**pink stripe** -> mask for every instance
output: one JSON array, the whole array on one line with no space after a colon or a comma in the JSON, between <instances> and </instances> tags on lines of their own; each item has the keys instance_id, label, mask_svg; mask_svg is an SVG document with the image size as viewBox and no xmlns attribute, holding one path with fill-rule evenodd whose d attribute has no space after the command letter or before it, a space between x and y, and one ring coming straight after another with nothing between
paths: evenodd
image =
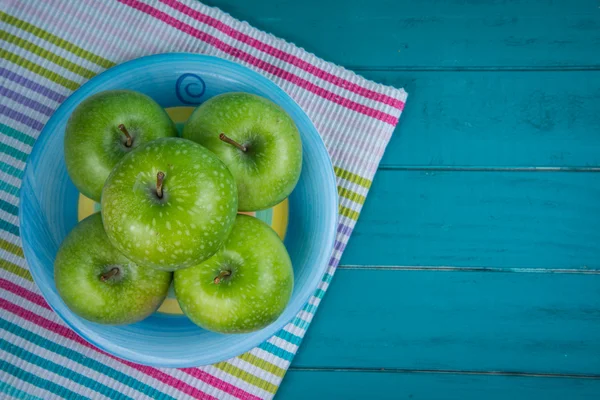
<instances>
[{"instance_id":1,"label":"pink stripe","mask_svg":"<svg viewBox=\"0 0 600 400\"><path fill-rule=\"evenodd\" d=\"M304 70L319 78L369 99L374 100L401 110L404 108L404 102L387 95L371 90L332 74L309 63L298 57L260 41L259 40L241 32L226 24L201 12L174 0L159 0L164 4L191 17L200 22L213 27L225 34L239 41Z\"/></svg>"},{"instance_id":2,"label":"pink stripe","mask_svg":"<svg viewBox=\"0 0 600 400\"><path fill-rule=\"evenodd\" d=\"M47 309L51 309L50 308L44 298L22 287L0 277L0 288L10 292L20 297L24 298L37 305Z\"/></svg>"},{"instance_id":3,"label":"pink stripe","mask_svg":"<svg viewBox=\"0 0 600 400\"><path fill-rule=\"evenodd\" d=\"M216 400L216 398L205 393L181 381L158 370L152 368L139 365L115 357L93 346L77 335L69 329L10 302L4 299L0 298L0 307L16 315L64 337L72 340L86 347L90 348L99 352L152 377L184 393L196 398Z\"/></svg>"},{"instance_id":4,"label":"pink stripe","mask_svg":"<svg viewBox=\"0 0 600 400\"><path fill-rule=\"evenodd\" d=\"M242 390L225 382L206 372L198 368L185 368L180 370L196 378L201 380L226 392L241 399L248 400L261 400L261 398L253 395Z\"/></svg>"},{"instance_id":5,"label":"pink stripe","mask_svg":"<svg viewBox=\"0 0 600 400\"><path fill-rule=\"evenodd\" d=\"M214 397L209 395L174 377L164 373L157 369L150 367L141 365L116 357L97 348L76 334L70 329L31 312L4 299L0 298L0 307L27 320L87 347L95 350L156 379L185 393L196 398L218 400ZM259 398L222 380L202 371L198 373L190 373L194 368L183 369L181 370L217 388L243 400L259 400ZM0 278L0 287L49 310L50 308L41 296L24 288L4 279Z\"/></svg>"},{"instance_id":6,"label":"pink stripe","mask_svg":"<svg viewBox=\"0 0 600 400\"><path fill-rule=\"evenodd\" d=\"M383 112L355 102L324 89L287 71L268 63L249 54L233 47L210 35L195 28L167 14L137 0L117 0L120 2L138 10L148 14L172 26L181 31L199 39L228 54L236 58L246 62L269 73L292 83L318 95L332 102L352 110L382 121L393 126L397 124L398 118Z\"/></svg>"},{"instance_id":7,"label":"pink stripe","mask_svg":"<svg viewBox=\"0 0 600 400\"><path fill-rule=\"evenodd\" d=\"M84 7L74 7L68 2L58 2L54 0L39 0L44 3L46 7L39 7L35 4L18 4L21 8L20 12L36 19L42 19L47 26L60 26L60 34L68 33L64 37L77 37L80 45L86 49L111 60L124 61L136 56L164 52L163 42L155 41L145 41L140 37L144 33L148 36L154 27L136 23L139 16L136 12L124 13L120 4L96 1L88 1ZM120 18L119 24L111 24L110 31L112 38L107 40L103 25L98 25L99 20L96 15L108 15L111 19ZM42 24L37 20L36 25ZM119 38L116 42L113 38Z\"/></svg>"},{"instance_id":8,"label":"pink stripe","mask_svg":"<svg viewBox=\"0 0 600 400\"><path fill-rule=\"evenodd\" d=\"M217 399L194 388L187 384L157 370L146 371L153 368L140 366L115 357L93 346L78 336L71 330L54 322L49 320L15 304L11 303L4 299L0 298L0 307L16 315L64 337L72 340L84 346L92 349L132 367L181 391L182 392L192 396L198 396L203 399Z\"/></svg>"}]
</instances>

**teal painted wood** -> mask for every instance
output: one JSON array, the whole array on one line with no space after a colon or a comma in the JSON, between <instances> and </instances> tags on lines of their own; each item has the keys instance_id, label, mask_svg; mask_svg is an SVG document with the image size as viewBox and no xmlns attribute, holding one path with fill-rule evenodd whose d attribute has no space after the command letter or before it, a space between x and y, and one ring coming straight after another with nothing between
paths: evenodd
<instances>
[{"instance_id":1,"label":"teal painted wood","mask_svg":"<svg viewBox=\"0 0 600 400\"><path fill-rule=\"evenodd\" d=\"M535 399L598 398L600 377L600 274L600 232L600 174L600 82L600 4L595 0L518 0L502 1L458 0L402 0L344 1L207 0L234 15L378 82L406 87L410 94L401 122L389 146L342 263L369 269L365 271L341 267L277 396L282 399L311 398ZM469 371L507 373L558 374L544 377L473 375ZM448 272L389 268L399 266L448 266ZM423 369L456 370L451 374L405 373ZM530 268L553 273L527 273ZM380 369L398 368L394 374Z\"/></svg>"},{"instance_id":2,"label":"teal painted wood","mask_svg":"<svg viewBox=\"0 0 600 400\"><path fill-rule=\"evenodd\" d=\"M507 400L535 400L539 399L550 400L596 400L600 391L600 381L587 379L536 377L524 377L452 374L429 374L373 372L313 371L292 370L288 371L276 398L283 400L303 400L309 398L313 400L329 400L333 399L356 400L372 399L383 400Z\"/></svg>"},{"instance_id":3,"label":"teal painted wood","mask_svg":"<svg viewBox=\"0 0 600 400\"><path fill-rule=\"evenodd\" d=\"M293 367L320 368L366 368L370 369L393 368L416 370L490 371L565 374L589 374L600 378L600 275L567 274L365 270L339 269L293 363Z\"/></svg>"},{"instance_id":4,"label":"teal painted wood","mask_svg":"<svg viewBox=\"0 0 600 400\"><path fill-rule=\"evenodd\" d=\"M536 67L597 67L600 63L598 56L600 44L600 11L596 0L522 0L500 1L462 0L377 0L366 3L361 0L333 1L311 0L302 1L288 0L255 0L242 2L235 0L206 0L207 4L217 6L241 19L250 21L253 25L293 42L326 59L356 69L457 68Z\"/></svg>"},{"instance_id":5,"label":"teal painted wood","mask_svg":"<svg viewBox=\"0 0 600 400\"><path fill-rule=\"evenodd\" d=\"M462 267L600 269L600 173L548 172L448 171L383 171L377 173L373 186L341 262L347 265L455 266Z\"/></svg>"},{"instance_id":6,"label":"teal painted wood","mask_svg":"<svg viewBox=\"0 0 600 400\"><path fill-rule=\"evenodd\" d=\"M382 161L382 167L456 166L521 168L526 167L600 167L600 71L538 72L425 72L406 71L402 72L366 72L366 77L394 86L404 86L410 95L400 123Z\"/></svg>"}]
</instances>

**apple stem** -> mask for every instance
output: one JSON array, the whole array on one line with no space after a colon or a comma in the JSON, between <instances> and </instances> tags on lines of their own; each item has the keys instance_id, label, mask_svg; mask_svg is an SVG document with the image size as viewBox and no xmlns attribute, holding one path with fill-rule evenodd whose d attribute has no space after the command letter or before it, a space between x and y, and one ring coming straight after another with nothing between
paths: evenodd
<instances>
[{"instance_id":1,"label":"apple stem","mask_svg":"<svg viewBox=\"0 0 600 400\"><path fill-rule=\"evenodd\" d=\"M247 151L247 147L240 144L234 140L230 138L223 133L222 132L219 136L219 139L226 143L230 144L236 147L242 151L245 152Z\"/></svg>"},{"instance_id":2,"label":"apple stem","mask_svg":"<svg viewBox=\"0 0 600 400\"><path fill-rule=\"evenodd\" d=\"M220 272L218 276L214 278L213 283L215 284L219 284L223 279L223 278L227 277L231 275L231 272L227 270L224 270Z\"/></svg>"},{"instance_id":3,"label":"apple stem","mask_svg":"<svg viewBox=\"0 0 600 400\"><path fill-rule=\"evenodd\" d=\"M162 199L163 195L163 183L165 176L164 172L160 171L157 173L156 190L157 196Z\"/></svg>"},{"instance_id":4,"label":"apple stem","mask_svg":"<svg viewBox=\"0 0 600 400\"><path fill-rule=\"evenodd\" d=\"M128 131L124 125L125 124L120 124L118 127L119 130L126 136L127 140L125 145L127 146L125 147L131 147L132 145L132 138Z\"/></svg>"},{"instance_id":5,"label":"apple stem","mask_svg":"<svg viewBox=\"0 0 600 400\"><path fill-rule=\"evenodd\" d=\"M106 272L101 275L100 276L101 281L105 282L106 281L119 273L119 268L115 267L110 270Z\"/></svg>"}]
</instances>

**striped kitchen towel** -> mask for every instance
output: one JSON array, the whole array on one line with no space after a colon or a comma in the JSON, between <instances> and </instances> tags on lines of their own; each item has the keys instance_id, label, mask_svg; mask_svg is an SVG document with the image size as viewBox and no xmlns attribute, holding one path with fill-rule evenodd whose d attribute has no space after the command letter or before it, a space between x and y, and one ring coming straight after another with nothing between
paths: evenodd
<instances>
[{"instance_id":1,"label":"striped kitchen towel","mask_svg":"<svg viewBox=\"0 0 600 400\"><path fill-rule=\"evenodd\" d=\"M252 399L273 397L331 280L359 214L383 153L403 109L407 94L403 90L379 85L235 19L219 10L191 0L142 1L138 0L42 0L32 1L4 0L0 10L0 299L0 394L18 398L131 398L136 399L229 398ZM19 191L23 170L38 135L51 114L71 93L93 76L119 63L145 55L166 52L193 52L218 56L244 65L272 79L302 106L321 134L334 163L340 197L338 237L328 270L314 295L295 319L273 337L247 353L211 366L180 369L155 368L139 365L113 357L87 343L65 325L47 305L33 282L21 249L18 217Z\"/></svg>"}]
</instances>

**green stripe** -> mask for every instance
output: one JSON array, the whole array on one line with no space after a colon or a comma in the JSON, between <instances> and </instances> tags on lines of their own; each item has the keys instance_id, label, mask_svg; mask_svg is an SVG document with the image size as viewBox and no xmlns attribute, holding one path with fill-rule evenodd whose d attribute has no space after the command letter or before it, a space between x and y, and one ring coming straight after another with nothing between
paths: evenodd
<instances>
[{"instance_id":1,"label":"green stripe","mask_svg":"<svg viewBox=\"0 0 600 400\"><path fill-rule=\"evenodd\" d=\"M0 392L4 393L14 398L22 400L42 400L41 398L31 395L12 386L7 383L0 382Z\"/></svg>"},{"instance_id":2,"label":"green stripe","mask_svg":"<svg viewBox=\"0 0 600 400\"><path fill-rule=\"evenodd\" d=\"M0 161L0 171L2 171L8 174L18 178L20 179L24 171L15 167Z\"/></svg>"},{"instance_id":3,"label":"green stripe","mask_svg":"<svg viewBox=\"0 0 600 400\"><path fill-rule=\"evenodd\" d=\"M68 389L43 378L32 374L5 361L0 360L0 370L28 383L36 387L40 387L62 398L67 398L72 399L77 398L81 398L81 396L74 392Z\"/></svg>"},{"instance_id":4,"label":"green stripe","mask_svg":"<svg viewBox=\"0 0 600 400\"><path fill-rule=\"evenodd\" d=\"M10 194L16 197L20 196L19 195L19 190L17 187L6 182L0 182L0 190Z\"/></svg>"},{"instance_id":5,"label":"green stripe","mask_svg":"<svg viewBox=\"0 0 600 400\"><path fill-rule=\"evenodd\" d=\"M363 205L365 201L366 197L355 192L345 188L338 186L338 192L339 196L343 197L352 201L358 204Z\"/></svg>"},{"instance_id":6,"label":"green stripe","mask_svg":"<svg viewBox=\"0 0 600 400\"><path fill-rule=\"evenodd\" d=\"M359 212L353 210L349 208L342 206L341 207L340 205L339 210L340 215L344 216L353 220L357 221L359 216Z\"/></svg>"},{"instance_id":7,"label":"green stripe","mask_svg":"<svg viewBox=\"0 0 600 400\"><path fill-rule=\"evenodd\" d=\"M0 47L0 58L4 58L8 61L25 68L64 87L73 91L79 88L80 84L65 78L57 73L40 66L32 62L27 59L3 49Z\"/></svg>"},{"instance_id":8,"label":"green stripe","mask_svg":"<svg viewBox=\"0 0 600 400\"><path fill-rule=\"evenodd\" d=\"M174 400L174 398L163 393L141 382L134 378L93 359L45 338L10 322L0 318L2 325L7 331L51 352L58 354L114 379L152 398L159 398L167 400Z\"/></svg>"},{"instance_id":9,"label":"green stripe","mask_svg":"<svg viewBox=\"0 0 600 400\"><path fill-rule=\"evenodd\" d=\"M0 347L11 354L37 366L65 378L77 383L91 390L113 399L119 398L130 399L134 399L121 393L109 387L104 385L98 381L80 374L72 370L66 368L45 358L39 356L0 338Z\"/></svg>"},{"instance_id":10,"label":"green stripe","mask_svg":"<svg viewBox=\"0 0 600 400\"><path fill-rule=\"evenodd\" d=\"M25 50L37 55L55 64L60 66L85 78L89 79L95 76L96 73L49 51L31 42L2 30L0 30L0 37L5 41L20 47Z\"/></svg>"},{"instance_id":11,"label":"green stripe","mask_svg":"<svg viewBox=\"0 0 600 400\"><path fill-rule=\"evenodd\" d=\"M78 46L63 39L44 30L27 22L0 11L1 20L20 29L32 34L78 56L105 68L109 68L115 65L115 63L109 60L88 51Z\"/></svg>"},{"instance_id":12,"label":"green stripe","mask_svg":"<svg viewBox=\"0 0 600 400\"><path fill-rule=\"evenodd\" d=\"M30 146L33 146L35 142L35 138L34 138L4 124L0 123L0 132Z\"/></svg>"},{"instance_id":13,"label":"green stripe","mask_svg":"<svg viewBox=\"0 0 600 400\"><path fill-rule=\"evenodd\" d=\"M21 277L22 278L30 281L33 282L33 279L29 271L23 268L4 259L0 259L0 268L11 273Z\"/></svg>"},{"instance_id":14,"label":"green stripe","mask_svg":"<svg viewBox=\"0 0 600 400\"><path fill-rule=\"evenodd\" d=\"M9 242L1 238L0 239L0 249L2 249L13 254L22 258L25 256L21 247L15 244Z\"/></svg>"},{"instance_id":15,"label":"green stripe","mask_svg":"<svg viewBox=\"0 0 600 400\"><path fill-rule=\"evenodd\" d=\"M371 187L371 181L358 175L348 171L339 167L334 167L335 174L339 177L346 180L364 187L368 189Z\"/></svg>"},{"instance_id":16,"label":"green stripe","mask_svg":"<svg viewBox=\"0 0 600 400\"><path fill-rule=\"evenodd\" d=\"M21 151L7 144L0 142L0 152L8 155L20 161L25 162L27 158L28 154Z\"/></svg>"},{"instance_id":17,"label":"green stripe","mask_svg":"<svg viewBox=\"0 0 600 400\"><path fill-rule=\"evenodd\" d=\"M271 383L237 367L227 362L219 362L221 363L214 364L214 366L231 375L266 391L273 394L277 391L277 386Z\"/></svg>"},{"instance_id":18,"label":"green stripe","mask_svg":"<svg viewBox=\"0 0 600 400\"><path fill-rule=\"evenodd\" d=\"M272 374L281 378L285 375L286 370L275 365L265 360L250 353L245 353L237 357L245 361Z\"/></svg>"}]
</instances>

